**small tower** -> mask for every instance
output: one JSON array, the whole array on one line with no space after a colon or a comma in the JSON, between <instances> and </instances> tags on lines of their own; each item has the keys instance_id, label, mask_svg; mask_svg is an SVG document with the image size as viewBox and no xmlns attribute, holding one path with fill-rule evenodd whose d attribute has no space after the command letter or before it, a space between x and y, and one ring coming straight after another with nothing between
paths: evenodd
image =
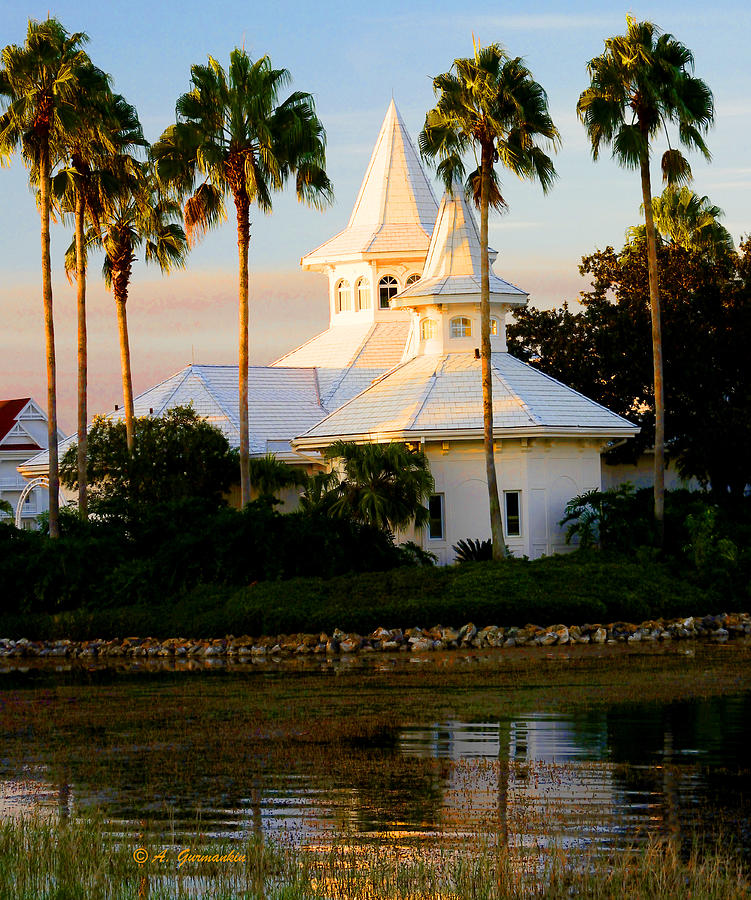
<instances>
[{"instance_id":1,"label":"small tower","mask_svg":"<svg viewBox=\"0 0 751 900\"><path fill-rule=\"evenodd\" d=\"M455 184L453 194L444 194L433 232L422 278L398 294L391 303L395 309L412 309L414 318L411 339L404 356L474 352L480 345L481 249L478 227L462 187ZM505 319L509 308L526 305L528 294L495 275L490 269L491 352L507 351ZM488 250L491 265L497 255L496 251Z\"/></svg>"},{"instance_id":2,"label":"small tower","mask_svg":"<svg viewBox=\"0 0 751 900\"><path fill-rule=\"evenodd\" d=\"M392 99L387 111L347 227L333 238L302 258L302 269L325 272L329 279L330 325L408 321L409 314L390 305L391 298L420 278L423 268L437 211L436 199L402 119Z\"/></svg>"}]
</instances>

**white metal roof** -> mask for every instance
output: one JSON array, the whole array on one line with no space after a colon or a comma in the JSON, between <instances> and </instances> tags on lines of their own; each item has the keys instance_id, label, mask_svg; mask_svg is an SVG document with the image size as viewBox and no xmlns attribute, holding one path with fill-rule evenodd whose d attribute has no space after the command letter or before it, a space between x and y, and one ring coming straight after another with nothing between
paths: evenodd
<instances>
[{"instance_id":1,"label":"white metal roof","mask_svg":"<svg viewBox=\"0 0 751 900\"><path fill-rule=\"evenodd\" d=\"M423 252L427 249L438 209L436 200L417 153L395 104L392 100L387 111L347 227L337 235L304 257L300 263L306 268L343 257L393 252Z\"/></svg>"},{"instance_id":2,"label":"white metal roof","mask_svg":"<svg viewBox=\"0 0 751 900\"><path fill-rule=\"evenodd\" d=\"M421 279L398 294L391 303L395 307L408 307L421 303L434 302L435 297L445 302L466 302L466 294L477 294L478 301L481 288L481 246L479 230L472 210L461 186L455 185L453 194L445 193L442 200ZM498 277L491 269L489 273L491 300L520 305L526 303L527 293ZM490 263L496 254L489 251Z\"/></svg>"},{"instance_id":3,"label":"white metal roof","mask_svg":"<svg viewBox=\"0 0 751 900\"><path fill-rule=\"evenodd\" d=\"M359 395L324 419L295 441L292 446L308 449L324 447L334 439L416 438L446 435L475 438L483 433L481 362L467 352L446 355L420 356L394 368ZM609 410L506 353L493 353L492 358L493 380L494 432L499 436L506 434L586 434L608 436L628 436L636 433L638 428Z\"/></svg>"},{"instance_id":4,"label":"white metal roof","mask_svg":"<svg viewBox=\"0 0 751 900\"><path fill-rule=\"evenodd\" d=\"M249 367L249 403L250 453L256 455L287 449L292 438L308 429L326 414L320 402L316 373L313 368ZM234 448L239 443L238 367L229 365L190 365L133 399L135 416L161 415L170 408L191 404L198 415L220 429ZM45 451L29 459L24 468L48 467L49 453ZM107 418L117 420L125 418L121 407L106 414ZM75 434L59 445L61 453L77 439Z\"/></svg>"},{"instance_id":5,"label":"white metal roof","mask_svg":"<svg viewBox=\"0 0 751 900\"><path fill-rule=\"evenodd\" d=\"M372 381L401 361L410 332L410 322L337 324L274 362L271 366L310 366L316 369L322 405L327 412L334 410L369 386Z\"/></svg>"}]
</instances>

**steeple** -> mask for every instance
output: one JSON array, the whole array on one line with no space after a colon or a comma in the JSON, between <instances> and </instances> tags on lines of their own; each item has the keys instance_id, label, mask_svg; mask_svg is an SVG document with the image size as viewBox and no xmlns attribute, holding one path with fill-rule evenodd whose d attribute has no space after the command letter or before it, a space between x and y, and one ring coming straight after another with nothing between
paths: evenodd
<instances>
[{"instance_id":1,"label":"steeple","mask_svg":"<svg viewBox=\"0 0 751 900\"><path fill-rule=\"evenodd\" d=\"M411 307L433 303L464 303L479 302L481 287L481 247L479 229L462 187L456 183L452 194L444 193L432 236L422 278L397 295L392 302L393 307ZM527 298L526 292L496 276L491 267L490 274L490 302L512 305L525 305ZM497 252L489 249L490 264L497 257Z\"/></svg>"},{"instance_id":2,"label":"steeple","mask_svg":"<svg viewBox=\"0 0 751 900\"><path fill-rule=\"evenodd\" d=\"M336 236L301 259L303 269L321 269L327 264L348 260L380 258L385 254L411 256L424 254L427 250L437 211L436 200L417 153L395 104L392 98L382 125L347 227Z\"/></svg>"}]
</instances>

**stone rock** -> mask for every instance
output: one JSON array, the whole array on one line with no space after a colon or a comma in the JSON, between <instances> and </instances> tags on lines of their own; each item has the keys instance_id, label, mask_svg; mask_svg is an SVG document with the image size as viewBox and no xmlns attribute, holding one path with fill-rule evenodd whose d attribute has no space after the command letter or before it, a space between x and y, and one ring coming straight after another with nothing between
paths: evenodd
<instances>
[{"instance_id":1,"label":"stone rock","mask_svg":"<svg viewBox=\"0 0 751 900\"><path fill-rule=\"evenodd\" d=\"M477 629L473 623L468 623L460 629L458 637L459 642L465 645L470 643L474 639L477 634Z\"/></svg>"},{"instance_id":2,"label":"stone rock","mask_svg":"<svg viewBox=\"0 0 751 900\"><path fill-rule=\"evenodd\" d=\"M606 629L601 626L598 626L590 637L592 642L598 644L604 644L607 638L607 633Z\"/></svg>"},{"instance_id":3,"label":"stone rock","mask_svg":"<svg viewBox=\"0 0 751 900\"><path fill-rule=\"evenodd\" d=\"M428 637L424 637L418 638L414 637L409 639L409 644L410 642L412 652L424 652L434 650L434 641Z\"/></svg>"}]
</instances>

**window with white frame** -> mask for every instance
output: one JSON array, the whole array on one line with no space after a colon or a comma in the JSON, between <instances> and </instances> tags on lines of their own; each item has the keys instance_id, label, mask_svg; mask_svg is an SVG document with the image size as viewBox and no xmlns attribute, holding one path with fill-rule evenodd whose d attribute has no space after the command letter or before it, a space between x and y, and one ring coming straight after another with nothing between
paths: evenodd
<instances>
[{"instance_id":1,"label":"window with white frame","mask_svg":"<svg viewBox=\"0 0 751 900\"><path fill-rule=\"evenodd\" d=\"M431 540L445 540L445 511L444 494L435 494L430 497L428 503L429 516L428 527L428 535Z\"/></svg>"},{"instance_id":2,"label":"window with white frame","mask_svg":"<svg viewBox=\"0 0 751 900\"><path fill-rule=\"evenodd\" d=\"M427 318L421 319L420 328L420 339L424 341L429 340L434 338L436 333L436 324L435 320Z\"/></svg>"},{"instance_id":3,"label":"window with white frame","mask_svg":"<svg viewBox=\"0 0 751 900\"><path fill-rule=\"evenodd\" d=\"M336 301L337 311L340 312L351 309L351 288L349 282L345 280L342 280L338 282L336 289Z\"/></svg>"},{"instance_id":4,"label":"window with white frame","mask_svg":"<svg viewBox=\"0 0 751 900\"><path fill-rule=\"evenodd\" d=\"M395 296L398 291L398 282L393 276L387 275L381 278L379 282L379 304L381 309L390 309L390 300Z\"/></svg>"},{"instance_id":5,"label":"window with white frame","mask_svg":"<svg viewBox=\"0 0 751 900\"><path fill-rule=\"evenodd\" d=\"M371 305L370 294L370 284L367 278L360 278L356 284L356 289L357 309L362 310L369 309Z\"/></svg>"},{"instance_id":6,"label":"window with white frame","mask_svg":"<svg viewBox=\"0 0 751 900\"><path fill-rule=\"evenodd\" d=\"M470 337L472 332L470 319L466 317L457 317L450 320L450 338L457 338Z\"/></svg>"},{"instance_id":7,"label":"window with white frame","mask_svg":"<svg viewBox=\"0 0 751 900\"><path fill-rule=\"evenodd\" d=\"M499 321L497 317L490 317L490 335L495 336L499 334Z\"/></svg>"},{"instance_id":8,"label":"window with white frame","mask_svg":"<svg viewBox=\"0 0 751 900\"><path fill-rule=\"evenodd\" d=\"M421 276L418 274L413 274L408 277L404 286L408 287L420 281Z\"/></svg>"},{"instance_id":9,"label":"window with white frame","mask_svg":"<svg viewBox=\"0 0 751 900\"><path fill-rule=\"evenodd\" d=\"M517 537L521 535L521 491L504 491L504 501L505 529L507 537Z\"/></svg>"}]
</instances>

